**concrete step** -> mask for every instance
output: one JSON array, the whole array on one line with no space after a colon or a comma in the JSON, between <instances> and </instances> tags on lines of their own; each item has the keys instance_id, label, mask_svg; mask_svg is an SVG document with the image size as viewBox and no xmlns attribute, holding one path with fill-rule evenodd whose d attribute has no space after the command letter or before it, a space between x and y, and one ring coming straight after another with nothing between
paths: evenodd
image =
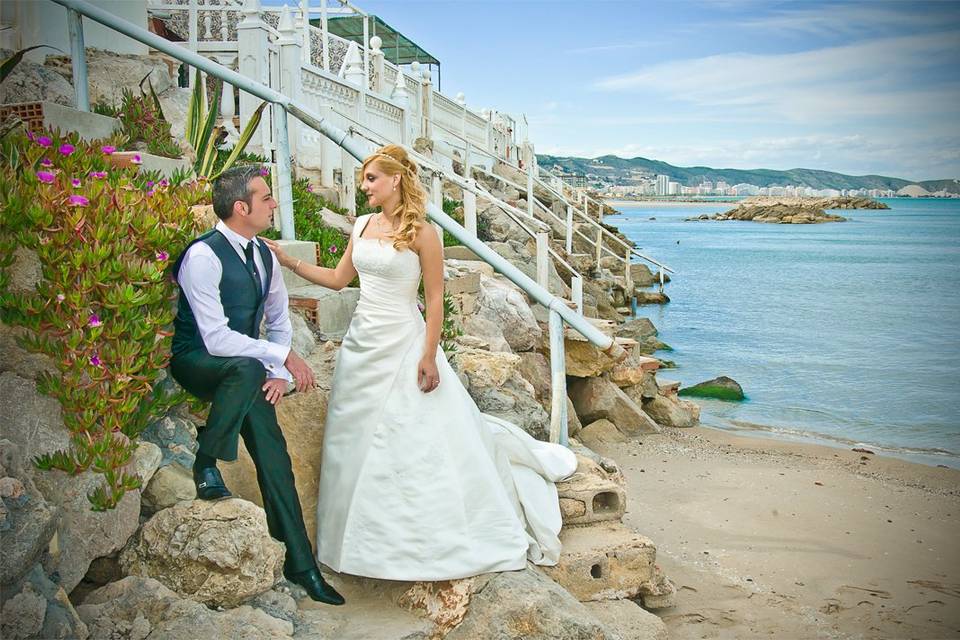
<instances>
[{"instance_id":1,"label":"concrete step","mask_svg":"<svg viewBox=\"0 0 960 640\"><path fill-rule=\"evenodd\" d=\"M576 525L607 521L619 521L624 515L626 508L626 493L622 487L609 478L608 474L592 461L582 456L578 456L578 467L575 473L556 485L564 525Z\"/></svg>"},{"instance_id":2,"label":"concrete step","mask_svg":"<svg viewBox=\"0 0 960 640\"><path fill-rule=\"evenodd\" d=\"M358 288L349 287L337 291L313 284L289 289L290 307L301 310L328 338L337 340L342 339L348 328L359 298L360 292Z\"/></svg>"},{"instance_id":3,"label":"concrete step","mask_svg":"<svg viewBox=\"0 0 960 640\"><path fill-rule=\"evenodd\" d=\"M17 114L31 131L38 131L42 129L58 129L62 132L75 132L84 140L93 140L111 137L120 127L120 123L117 119L90 112L86 112L49 101L29 102L0 105L0 119L10 114Z\"/></svg>"},{"instance_id":4,"label":"concrete step","mask_svg":"<svg viewBox=\"0 0 960 640\"><path fill-rule=\"evenodd\" d=\"M319 264L319 248L317 244L309 241L295 240L277 240L278 244L283 248L284 252L293 258L302 260L304 264L314 265ZM289 292L295 289L314 285L311 282L294 274L291 269L282 269L282 273L285 284Z\"/></svg>"},{"instance_id":5,"label":"concrete step","mask_svg":"<svg viewBox=\"0 0 960 640\"><path fill-rule=\"evenodd\" d=\"M656 548L651 540L631 530L619 522L602 522L589 525L565 527L560 535L563 550L558 564L553 567L543 567L547 574L581 601L617 600L641 597L657 583L658 578L655 566Z\"/></svg>"}]
</instances>

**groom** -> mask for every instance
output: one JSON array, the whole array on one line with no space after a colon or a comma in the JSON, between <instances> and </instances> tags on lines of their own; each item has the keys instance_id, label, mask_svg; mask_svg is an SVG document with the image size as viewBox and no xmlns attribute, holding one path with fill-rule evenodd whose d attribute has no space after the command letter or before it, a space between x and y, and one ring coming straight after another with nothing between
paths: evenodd
<instances>
[{"instance_id":1,"label":"groom","mask_svg":"<svg viewBox=\"0 0 960 640\"><path fill-rule=\"evenodd\" d=\"M200 429L193 473L198 499L217 500L232 497L217 468L217 460L236 461L240 435L254 463L271 536L286 543L285 577L304 587L312 599L329 604L344 604L343 597L321 577L306 533L286 444L276 417L275 405L281 401L291 376L300 392L314 387L313 373L304 360L290 348L292 335L287 292L275 256L255 235L270 227L277 204L258 166L242 166L223 172L213 183L213 210L219 219L214 229L194 240L173 265L180 291L170 367L173 378L190 393L212 403L206 426ZM259 328L265 318L267 339L259 339Z\"/></svg>"}]
</instances>

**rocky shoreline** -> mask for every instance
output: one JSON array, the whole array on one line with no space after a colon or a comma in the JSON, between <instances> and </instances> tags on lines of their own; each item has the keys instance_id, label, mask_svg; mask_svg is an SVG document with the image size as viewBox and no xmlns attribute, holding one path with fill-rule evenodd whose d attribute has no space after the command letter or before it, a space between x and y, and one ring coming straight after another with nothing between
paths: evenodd
<instances>
[{"instance_id":1,"label":"rocky shoreline","mask_svg":"<svg viewBox=\"0 0 960 640\"><path fill-rule=\"evenodd\" d=\"M846 196L827 198L781 198L764 196L746 199L730 210L712 215L705 214L695 217L686 218L685 221L721 221L734 220L781 224L811 224L847 221L845 217L825 212L829 210L842 209L889 209L888 205L870 198Z\"/></svg>"}]
</instances>

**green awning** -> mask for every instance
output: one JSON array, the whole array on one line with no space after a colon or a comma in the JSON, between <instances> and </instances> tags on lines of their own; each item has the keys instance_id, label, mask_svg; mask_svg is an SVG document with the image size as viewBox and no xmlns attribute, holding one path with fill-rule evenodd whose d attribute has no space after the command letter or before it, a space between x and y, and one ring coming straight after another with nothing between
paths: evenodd
<instances>
[{"instance_id":1,"label":"green awning","mask_svg":"<svg viewBox=\"0 0 960 640\"><path fill-rule=\"evenodd\" d=\"M440 65L439 61L408 38L391 27L378 17L371 15L369 19L369 37L378 36L382 39L382 50L386 60L398 65L411 63L417 61L423 64L431 64ZM357 15L329 17L327 22L329 31L333 34L357 43L363 47L364 23L364 16ZM321 19L313 19L309 22L316 27L321 27Z\"/></svg>"}]
</instances>

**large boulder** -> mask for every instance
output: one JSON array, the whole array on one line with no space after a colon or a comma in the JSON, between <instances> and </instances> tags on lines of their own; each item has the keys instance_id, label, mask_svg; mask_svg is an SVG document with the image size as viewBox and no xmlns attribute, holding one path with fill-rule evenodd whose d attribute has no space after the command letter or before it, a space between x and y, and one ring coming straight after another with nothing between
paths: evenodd
<instances>
[{"instance_id":1,"label":"large boulder","mask_svg":"<svg viewBox=\"0 0 960 640\"><path fill-rule=\"evenodd\" d=\"M602 377L570 380L569 391L570 397L582 422L588 423L601 419L609 420L623 433L628 436L659 432L658 426L642 409L642 408L613 383Z\"/></svg>"},{"instance_id":2,"label":"large boulder","mask_svg":"<svg viewBox=\"0 0 960 640\"><path fill-rule=\"evenodd\" d=\"M124 574L154 578L182 596L213 606L236 606L248 599L270 589L281 579L285 552L283 544L270 537L265 514L261 508L245 500L230 499L217 502L199 501L183 502L159 512L146 522L120 555L120 563Z\"/></svg>"},{"instance_id":3,"label":"large boulder","mask_svg":"<svg viewBox=\"0 0 960 640\"><path fill-rule=\"evenodd\" d=\"M86 54L89 99L91 104L103 101L112 106L120 106L122 99L122 92L124 88L131 90L135 95L139 95L139 84L146 75L155 92L160 94L177 85L177 69L179 62L162 54L156 53L146 56L127 54L119 54L104 50L88 48ZM70 56L51 56L47 58L46 67L67 79L72 78L72 64ZM145 91L149 91L145 81L143 87Z\"/></svg>"},{"instance_id":4,"label":"large boulder","mask_svg":"<svg viewBox=\"0 0 960 640\"><path fill-rule=\"evenodd\" d=\"M140 440L152 443L159 447L162 455L161 466L178 463L185 468L191 468L194 461L197 448L196 435L196 426L188 419L171 413L149 424L140 436Z\"/></svg>"},{"instance_id":5,"label":"large boulder","mask_svg":"<svg viewBox=\"0 0 960 640\"><path fill-rule=\"evenodd\" d=\"M185 140L185 125L192 92L191 88L182 88L173 86L158 95L165 119L171 124L171 137L178 141Z\"/></svg>"},{"instance_id":6,"label":"large boulder","mask_svg":"<svg viewBox=\"0 0 960 640\"><path fill-rule=\"evenodd\" d=\"M660 425L672 427L693 427L699 423L700 410L699 406L692 402L679 399L673 396L656 395L653 399L644 401L642 406L644 411Z\"/></svg>"},{"instance_id":7,"label":"large boulder","mask_svg":"<svg viewBox=\"0 0 960 640\"><path fill-rule=\"evenodd\" d=\"M583 603L587 610L622 638L632 640L668 640L669 635L666 625L656 614L648 612L633 600L614 600Z\"/></svg>"},{"instance_id":8,"label":"large boulder","mask_svg":"<svg viewBox=\"0 0 960 640\"><path fill-rule=\"evenodd\" d=\"M148 638L152 640L181 640L189 638L228 638L232 640L258 640L291 638L294 633L294 626L290 621L276 618L257 608L242 606L226 611L215 611L198 602L183 598L156 580L144 577L129 576L119 581L111 583L89 594L76 611L89 627L91 638Z\"/></svg>"},{"instance_id":9,"label":"large boulder","mask_svg":"<svg viewBox=\"0 0 960 640\"><path fill-rule=\"evenodd\" d=\"M48 504L21 465L22 457L19 448L8 440L0 440L0 544L4 552L0 555L0 588L12 585L25 575L40 559L57 528L57 509Z\"/></svg>"},{"instance_id":10,"label":"large boulder","mask_svg":"<svg viewBox=\"0 0 960 640\"><path fill-rule=\"evenodd\" d=\"M709 398L732 401L740 401L745 399L742 387L734 380L725 376L721 376L689 387L680 388L679 396L685 396Z\"/></svg>"},{"instance_id":11,"label":"large boulder","mask_svg":"<svg viewBox=\"0 0 960 640\"><path fill-rule=\"evenodd\" d=\"M493 574L487 579L477 581L464 618L445 638L449 640L614 640L615 636L567 591L535 569L529 567L525 570Z\"/></svg>"},{"instance_id":12,"label":"large boulder","mask_svg":"<svg viewBox=\"0 0 960 640\"><path fill-rule=\"evenodd\" d=\"M0 373L7 372L12 372L21 377L36 381L43 373L57 374L57 367L50 357L40 353L32 353L22 348L17 342L17 338L30 333L25 329L18 327L13 327L0 323Z\"/></svg>"},{"instance_id":13,"label":"large boulder","mask_svg":"<svg viewBox=\"0 0 960 640\"><path fill-rule=\"evenodd\" d=\"M476 315L491 322L500 328L505 340L514 351L531 351L541 342L542 332L524 296L516 286L506 281L481 275L480 282L480 292L477 300L478 304Z\"/></svg>"},{"instance_id":14,"label":"large boulder","mask_svg":"<svg viewBox=\"0 0 960 640\"><path fill-rule=\"evenodd\" d=\"M103 512L93 511L87 496L104 482L103 477L91 471L72 476L60 471L37 471L25 466L23 470L25 476L30 476L47 503L57 508L60 514L57 530L58 548L65 551L54 558L62 587L69 592L80 582L93 559L110 554L122 547L137 528L140 509L140 491L129 491L114 509ZM70 448L70 438L62 420L61 407L56 400L39 394L35 383L8 372L0 375L0 438L6 438L18 447L23 460L31 460L40 455Z\"/></svg>"},{"instance_id":15,"label":"large boulder","mask_svg":"<svg viewBox=\"0 0 960 640\"><path fill-rule=\"evenodd\" d=\"M149 514L172 506L183 501L196 499L196 489L191 470L184 467L179 463L175 462L158 469L144 488L142 496L142 505Z\"/></svg>"},{"instance_id":16,"label":"large boulder","mask_svg":"<svg viewBox=\"0 0 960 640\"><path fill-rule=\"evenodd\" d=\"M525 243L531 237L500 208L491 203L488 207L478 207L477 216L479 225L486 228L489 236L499 242L504 242L511 240L521 243Z\"/></svg>"},{"instance_id":17,"label":"large boulder","mask_svg":"<svg viewBox=\"0 0 960 640\"><path fill-rule=\"evenodd\" d=\"M277 406L278 421L286 440L308 536L315 542L317 503L323 438L328 399L331 389L337 344L330 340L321 344L306 360L314 371L317 387L304 393L295 393L282 399ZM241 438L237 462L218 464L228 488L235 496L262 506L262 499L256 477L256 469Z\"/></svg>"},{"instance_id":18,"label":"large boulder","mask_svg":"<svg viewBox=\"0 0 960 640\"><path fill-rule=\"evenodd\" d=\"M28 60L22 60L0 86L0 104L27 102L48 101L72 107L75 103L75 94L74 89L69 79L58 73L41 65ZM9 50L0 50L0 59L5 60L15 52Z\"/></svg>"},{"instance_id":19,"label":"large boulder","mask_svg":"<svg viewBox=\"0 0 960 640\"><path fill-rule=\"evenodd\" d=\"M451 364L456 372L467 379L467 389L480 410L515 424L535 438L545 441L549 439L550 416L535 398L534 388L522 376L518 370L520 357L514 354L488 352L478 349L462 348L452 357Z\"/></svg>"},{"instance_id":20,"label":"large boulder","mask_svg":"<svg viewBox=\"0 0 960 640\"><path fill-rule=\"evenodd\" d=\"M518 354L521 358L518 369L522 377L534 387L536 399L548 414L552 409L552 389L550 365L547 356L539 352L525 352ZM568 436L576 436L580 431L582 427L571 400L566 396L567 410L567 430Z\"/></svg>"},{"instance_id":21,"label":"large boulder","mask_svg":"<svg viewBox=\"0 0 960 640\"><path fill-rule=\"evenodd\" d=\"M8 590L4 589L0 606L0 636L5 640L84 640L89 636L87 627L78 615L62 587L52 581L44 574L41 565L37 564L31 570L20 582Z\"/></svg>"}]
</instances>

